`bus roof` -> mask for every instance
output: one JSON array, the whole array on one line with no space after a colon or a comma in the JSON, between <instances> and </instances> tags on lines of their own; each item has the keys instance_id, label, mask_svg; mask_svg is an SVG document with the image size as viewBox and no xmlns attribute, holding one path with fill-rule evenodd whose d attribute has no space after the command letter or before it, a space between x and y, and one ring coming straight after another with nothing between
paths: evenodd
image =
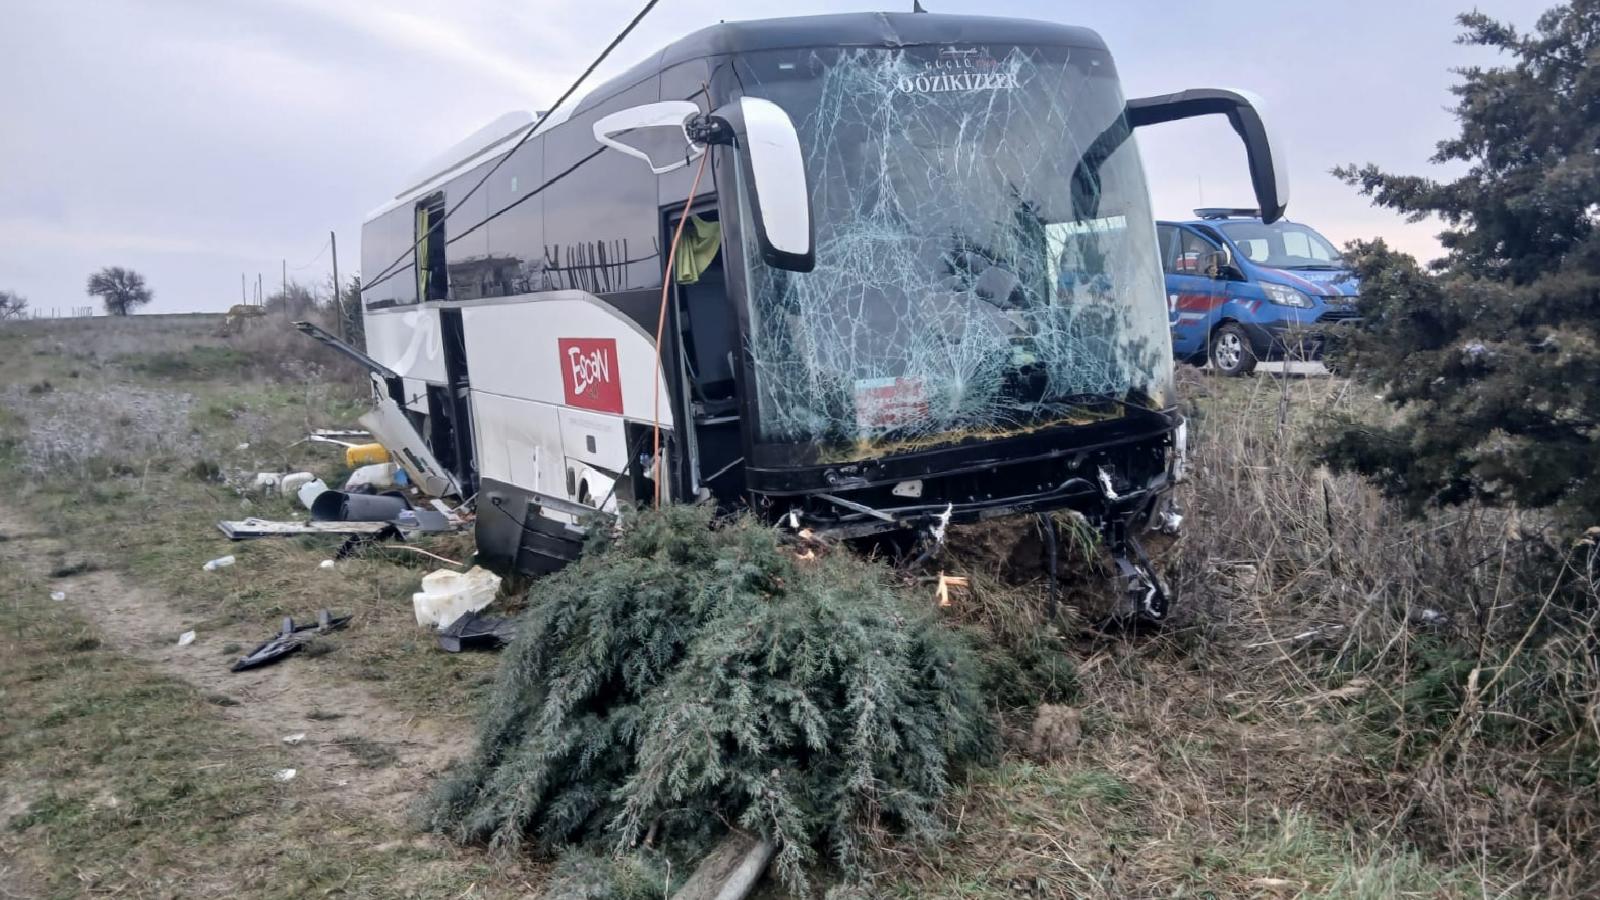
<instances>
[{"instance_id":1,"label":"bus roof","mask_svg":"<svg viewBox=\"0 0 1600 900\"><path fill-rule=\"evenodd\" d=\"M559 109L537 129L542 132L559 125L568 118L665 69L693 59L766 50L818 47L906 47L935 44L965 44L980 43L1059 46L1106 50L1098 33L1086 28L1036 20L947 14L878 12L836 14L725 22L699 29L651 54L622 74L589 91L582 99ZM456 176L510 148L509 138L520 136L530 122L525 118L520 127L496 128L516 114L508 114L443 154L428 168L435 174L422 183L412 180L409 187L364 218L365 222L432 190Z\"/></svg>"}]
</instances>

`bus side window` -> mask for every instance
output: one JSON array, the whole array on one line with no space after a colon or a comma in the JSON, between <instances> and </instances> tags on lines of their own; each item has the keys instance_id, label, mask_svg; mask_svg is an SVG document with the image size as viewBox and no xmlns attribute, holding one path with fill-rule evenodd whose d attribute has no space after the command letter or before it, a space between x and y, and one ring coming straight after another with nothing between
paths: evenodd
<instances>
[{"instance_id":1,"label":"bus side window","mask_svg":"<svg viewBox=\"0 0 1600 900\"><path fill-rule=\"evenodd\" d=\"M443 192L436 192L417 202L415 222L417 296L422 302L448 299L448 283L446 259L446 206Z\"/></svg>"}]
</instances>

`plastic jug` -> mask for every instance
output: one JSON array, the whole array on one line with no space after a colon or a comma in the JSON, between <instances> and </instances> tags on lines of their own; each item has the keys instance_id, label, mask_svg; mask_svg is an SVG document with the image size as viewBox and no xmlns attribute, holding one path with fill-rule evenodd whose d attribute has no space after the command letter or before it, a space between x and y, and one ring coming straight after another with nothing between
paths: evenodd
<instances>
[{"instance_id":1,"label":"plastic jug","mask_svg":"<svg viewBox=\"0 0 1600 900\"><path fill-rule=\"evenodd\" d=\"M327 485L318 477L304 484L295 492L300 502L308 511L312 508L317 497L328 490Z\"/></svg>"},{"instance_id":2,"label":"plastic jug","mask_svg":"<svg viewBox=\"0 0 1600 900\"><path fill-rule=\"evenodd\" d=\"M476 565L464 574L448 570L435 570L422 578L422 591L413 594L414 611L419 625L433 625L439 628L447 627L463 614L484 608L495 598L501 581L500 577Z\"/></svg>"},{"instance_id":3,"label":"plastic jug","mask_svg":"<svg viewBox=\"0 0 1600 900\"><path fill-rule=\"evenodd\" d=\"M316 476L309 472L297 472L283 475L279 482L279 489L285 496L297 496L302 487L316 480Z\"/></svg>"},{"instance_id":4,"label":"plastic jug","mask_svg":"<svg viewBox=\"0 0 1600 900\"><path fill-rule=\"evenodd\" d=\"M396 477L399 467L393 463L376 463L355 469L345 483L345 490L352 490L364 485L369 485L375 489L384 490L396 487Z\"/></svg>"},{"instance_id":5,"label":"plastic jug","mask_svg":"<svg viewBox=\"0 0 1600 900\"><path fill-rule=\"evenodd\" d=\"M388 462L390 458L389 450L380 443L368 443L347 447L345 452L346 464L352 468L365 465Z\"/></svg>"}]
</instances>

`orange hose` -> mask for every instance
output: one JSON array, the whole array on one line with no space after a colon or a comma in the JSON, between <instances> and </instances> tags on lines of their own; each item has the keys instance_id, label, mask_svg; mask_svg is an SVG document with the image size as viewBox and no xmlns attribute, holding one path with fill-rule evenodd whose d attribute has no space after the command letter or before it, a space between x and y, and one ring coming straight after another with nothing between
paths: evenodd
<instances>
[{"instance_id":1,"label":"orange hose","mask_svg":"<svg viewBox=\"0 0 1600 900\"><path fill-rule=\"evenodd\" d=\"M660 399L662 363L662 345L667 314L669 293L675 278L675 255L704 171L710 155L710 147L702 156L672 240L666 262L656 335L655 360L653 431L653 461L655 466L654 489L654 507L660 509L662 497L662 484L665 474L660 458Z\"/></svg>"}]
</instances>

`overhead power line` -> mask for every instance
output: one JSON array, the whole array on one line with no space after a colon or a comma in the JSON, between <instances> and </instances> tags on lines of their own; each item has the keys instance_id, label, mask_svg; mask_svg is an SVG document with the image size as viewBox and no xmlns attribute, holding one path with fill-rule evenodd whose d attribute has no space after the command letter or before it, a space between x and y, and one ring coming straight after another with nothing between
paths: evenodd
<instances>
[{"instance_id":1,"label":"overhead power line","mask_svg":"<svg viewBox=\"0 0 1600 900\"><path fill-rule=\"evenodd\" d=\"M288 271L295 272L302 271L317 263L327 251L330 245L329 241L325 241L313 259L302 265L294 267L288 267Z\"/></svg>"},{"instance_id":2,"label":"overhead power line","mask_svg":"<svg viewBox=\"0 0 1600 900\"><path fill-rule=\"evenodd\" d=\"M531 124L509 151L498 159L495 163L437 222L431 223L427 231L418 237L412 248L403 252L369 283L364 283L363 290L376 286L400 271L399 265L409 256L413 258L422 244L486 183L489 178L524 145L538 129L580 86L657 4L660 0L648 0L620 33L618 33L580 75L535 122ZM501 213L497 212L474 225L474 230ZM540 190L571 171L570 169L536 189Z\"/></svg>"}]
</instances>

